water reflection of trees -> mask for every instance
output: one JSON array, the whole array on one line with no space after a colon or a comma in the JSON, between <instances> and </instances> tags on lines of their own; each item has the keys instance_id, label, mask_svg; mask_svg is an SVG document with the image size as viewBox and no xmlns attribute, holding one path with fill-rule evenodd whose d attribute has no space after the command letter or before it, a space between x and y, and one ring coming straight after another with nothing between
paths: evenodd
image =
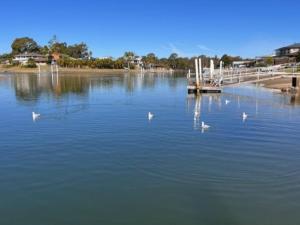
<instances>
[{"instance_id":1,"label":"water reflection of trees","mask_svg":"<svg viewBox=\"0 0 300 225\"><path fill-rule=\"evenodd\" d=\"M90 90L97 89L111 89L115 87L122 88L129 93L136 91L137 89L154 88L158 82L165 80L170 87L176 87L178 80L177 78L169 74L134 74L126 73L128 74L110 75L103 75L99 76L93 75L42 75L30 75L22 74L12 76L12 84L14 88L17 99L21 101L37 101L42 94L50 96L60 97L71 94L87 96Z\"/></svg>"},{"instance_id":2,"label":"water reflection of trees","mask_svg":"<svg viewBox=\"0 0 300 225\"><path fill-rule=\"evenodd\" d=\"M62 76L58 78L59 80L57 84L58 85L54 85L54 93L59 96L61 95L73 93L74 94L78 94L82 95L87 94L89 87L89 82L87 78L85 77L76 76L72 77L66 76Z\"/></svg>"},{"instance_id":3,"label":"water reflection of trees","mask_svg":"<svg viewBox=\"0 0 300 225\"><path fill-rule=\"evenodd\" d=\"M15 75L13 78L13 85L15 90L15 94L18 100L27 101L32 101L38 99L41 93L38 87L38 82L36 78L36 77L29 75Z\"/></svg>"}]
</instances>

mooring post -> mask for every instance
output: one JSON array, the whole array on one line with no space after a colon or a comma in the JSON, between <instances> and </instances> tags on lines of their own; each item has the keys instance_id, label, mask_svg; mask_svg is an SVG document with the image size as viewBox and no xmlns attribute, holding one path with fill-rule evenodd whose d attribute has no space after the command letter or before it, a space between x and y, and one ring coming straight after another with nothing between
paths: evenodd
<instances>
[{"instance_id":1,"label":"mooring post","mask_svg":"<svg viewBox=\"0 0 300 225\"><path fill-rule=\"evenodd\" d=\"M198 72L199 74L198 68L199 70L198 64L198 60L196 57L195 61L195 65L196 75L196 88L198 89L199 85L199 81Z\"/></svg>"},{"instance_id":2,"label":"mooring post","mask_svg":"<svg viewBox=\"0 0 300 225\"><path fill-rule=\"evenodd\" d=\"M222 71L223 63L224 62L220 61L220 70L219 71L221 77L222 75Z\"/></svg>"},{"instance_id":3,"label":"mooring post","mask_svg":"<svg viewBox=\"0 0 300 225\"><path fill-rule=\"evenodd\" d=\"M210 76L211 82L213 80L214 72L214 62L211 58L210 63Z\"/></svg>"},{"instance_id":4,"label":"mooring post","mask_svg":"<svg viewBox=\"0 0 300 225\"><path fill-rule=\"evenodd\" d=\"M224 77L223 79L224 76L223 75L223 61L220 61L220 78L219 76L220 81L223 81ZM220 83L220 85L221 85L221 84Z\"/></svg>"},{"instance_id":5,"label":"mooring post","mask_svg":"<svg viewBox=\"0 0 300 225\"><path fill-rule=\"evenodd\" d=\"M199 68L199 78L202 84L203 84L204 78L203 80L202 67L202 59L200 58L198 59L199 65L198 64Z\"/></svg>"}]
</instances>

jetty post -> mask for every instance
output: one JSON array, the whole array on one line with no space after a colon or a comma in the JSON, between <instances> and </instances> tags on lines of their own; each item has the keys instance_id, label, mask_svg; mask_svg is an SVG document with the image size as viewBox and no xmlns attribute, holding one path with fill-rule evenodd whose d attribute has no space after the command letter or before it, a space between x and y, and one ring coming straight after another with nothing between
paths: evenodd
<instances>
[{"instance_id":1,"label":"jetty post","mask_svg":"<svg viewBox=\"0 0 300 225\"><path fill-rule=\"evenodd\" d=\"M196 75L196 87L198 90L199 86L199 70L198 72L199 69L198 64L198 60L196 57L195 61L195 65Z\"/></svg>"},{"instance_id":2,"label":"jetty post","mask_svg":"<svg viewBox=\"0 0 300 225\"><path fill-rule=\"evenodd\" d=\"M211 82L213 80L214 72L214 62L211 58L210 63L210 76Z\"/></svg>"},{"instance_id":3,"label":"jetty post","mask_svg":"<svg viewBox=\"0 0 300 225\"><path fill-rule=\"evenodd\" d=\"M219 78L223 80L223 61L220 61L220 65L219 72L220 77Z\"/></svg>"},{"instance_id":4,"label":"jetty post","mask_svg":"<svg viewBox=\"0 0 300 225\"><path fill-rule=\"evenodd\" d=\"M214 74L214 63L212 60L211 65L212 71L211 69L211 74L212 80L211 78L210 83L207 83L205 80L204 75L202 71L202 59L200 58L195 58L195 65L196 83L193 79L193 82L189 82L188 87L187 85L188 93L200 94L201 93L221 93L221 88L215 84L214 84L213 80ZM187 76L188 77L192 74L188 73Z\"/></svg>"},{"instance_id":5,"label":"jetty post","mask_svg":"<svg viewBox=\"0 0 300 225\"><path fill-rule=\"evenodd\" d=\"M200 58L198 59L199 65L199 77L202 84L203 84L204 80L202 69L202 59Z\"/></svg>"}]
</instances>

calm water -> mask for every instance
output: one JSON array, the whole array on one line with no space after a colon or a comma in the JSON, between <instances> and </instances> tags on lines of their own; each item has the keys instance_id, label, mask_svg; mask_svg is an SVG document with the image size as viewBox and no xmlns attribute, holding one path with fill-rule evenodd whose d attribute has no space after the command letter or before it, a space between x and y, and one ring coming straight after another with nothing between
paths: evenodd
<instances>
[{"instance_id":1,"label":"calm water","mask_svg":"<svg viewBox=\"0 0 300 225\"><path fill-rule=\"evenodd\" d=\"M225 89L223 95L186 96L186 79L182 76L144 75L128 75L122 76L62 76L58 78L47 75L0 75L0 224L7 225L97 225L101 224L110 225L194 225L198 224L221 225L291 225L300 224L300 149L299 145L300 125L300 114L299 99L283 95L255 86ZM202 120L211 125L211 129L204 132L198 127ZM38 121L32 122L31 111L43 114ZM149 110L156 115L150 123L146 117ZM243 122L241 115L245 110L249 115L248 121ZM200 118L194 118L194 111L200 110ZM231 100L231 104L225 105L225 99Z\"/></svg>"}]
</instances>

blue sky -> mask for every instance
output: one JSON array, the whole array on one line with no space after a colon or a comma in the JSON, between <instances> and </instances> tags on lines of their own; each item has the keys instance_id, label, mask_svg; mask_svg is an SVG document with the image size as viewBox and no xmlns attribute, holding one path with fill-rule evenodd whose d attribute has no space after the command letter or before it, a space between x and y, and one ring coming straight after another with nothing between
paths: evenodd
<instances>
[{"instance_id":1,"label":"blue sky","mask_svg":"<svg viewBox=\"0 0 300 225\"><path fill-rule=\"evenodd\" d=\"M64 41L70 44L83 41L87 43L95 56L122 56L124 51L130 50L141 55L153 52L162 57L169 56L173 51L182 56L190 56L203 54L210 55L221 55L225 53L235 55L240 55L244 57L252 57L272 53L275 48L300 41L300 31L299 27L300 19L300 0L264 0L240 1L178 0L127 1L113 0L106 1L96 0L60 0L45 1L41 0L13 1L1 1L0 26L0 53L9 52L11 42L17 37L28 36L34 38L41 46L46 44L55 33L60 41Z\"/></svg>"}]
</instances>

